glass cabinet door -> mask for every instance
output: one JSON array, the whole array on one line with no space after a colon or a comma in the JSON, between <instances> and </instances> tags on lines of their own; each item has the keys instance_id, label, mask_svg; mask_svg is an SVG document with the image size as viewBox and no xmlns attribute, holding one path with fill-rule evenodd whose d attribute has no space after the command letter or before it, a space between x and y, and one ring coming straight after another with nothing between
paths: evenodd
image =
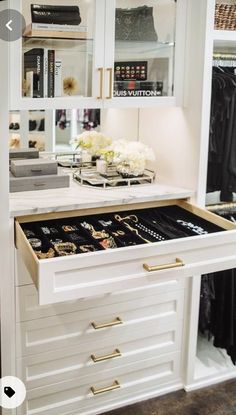
<instances>
[{"instance_id":1,"label":"glass cabinet door","mask_svg":"<svg viewBox=\"0 0 236 415\"><path fill-rule=\"evenodd\" d=\"M104 35L105 13L105 0L70 0L66 2L62 0L38 0L34 3L30 0L22 0L14 3L21 3L20 10L26 20L26 28L19 43L14 45L16 55L12 58L16 60L18 46L21 52L19 58L22 68L19 75L20 98L37 98L44 99L49 102L41 108L47 108L50 104L51 97L57 99L57 106L65 107L67 99L74 102L78 100L78 106L100 106L102 99L102 90L104 59ZM61 102L58 101L61 97Z\"/></svg>"},{"instance_id":2,"label":"glass cabinet door","mask_svg":"<svg viewBox=\"0 0 236 415\"><path fill-rule=\"evenodd\" d=\"M113 65L113 102L118 98L132 99L134 103L137 98L150 98L169 97L173 96L174 74L175 43L176 21L176 0L113 0L113 16L115 24L114 32ZM111 60L111 55L107 60L107 67L109 59Z\"/></svg>"}]
</instances>

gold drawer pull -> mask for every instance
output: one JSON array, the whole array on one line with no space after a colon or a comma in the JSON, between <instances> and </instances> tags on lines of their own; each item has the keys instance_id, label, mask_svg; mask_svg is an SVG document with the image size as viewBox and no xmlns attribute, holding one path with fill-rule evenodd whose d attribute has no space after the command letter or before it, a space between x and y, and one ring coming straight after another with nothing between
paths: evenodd
<instances>
[{"instance_id":1,"label":"gold drawer pull","mask_svg":"<svg viewBox=\"0 0 236 415\"><path fill-rule=\"evenodd\" d=\"M179 258L176 258L176 262L174 263L158 265L154 266L150 266L147 264L143 264L143 268L147 271L150 272L162 270L174 268L181 267L185 265L183 261Z\"/></svg>"},{"instance_id":2,"label":"gold drawer pull","mask_svg":"<svg viewBox=\"0 0 236 415\"><path fill-rule=\"evenodd\" d=\"M103 97L103 85L104 69L102 68L98 68L98 70L100 74L100 95L96 98L98 99L102 99Z\"/></svg>"},{"instance_id":3,"label":"gold drawer pull","mask_svg":"<svg viewBox=\"0 0 236 415\"><path fill-rule=\"evenodd\" d=\"M123 322L120 317L117 317L114 322L105 323L100 325L95 323L96 322L92 322L91 324L95 330L106 328L107 328L118 325L123 324Z\"/></svg>"},{"instance_id":4,"label":"gold drawer pull","mask_svg":"<svg viewBox=\"0 0 236 415\"><path fill-rule=\"evenodd\" d=\"M96 395L111 391L121 388L121 386L117 380L115 380L113 385L110 386L105 388L99 389L95 389L92 385L91 390L94 396L95 395Z\"/></svg>"},{"instance_id":5,"label":"gold drawer pull","mask_svg":"<svg viewBox=\"0 0 236 415\"><path fill-rule=\"evenodd\" d=\"M112 99L112 95L113 83L113 68L107 68L107 72L109 73L109 96L106 97L106 99Z\"/></svg>"},{"instance_id":6,"label":"gold drawer pull","mask_svg":"<svg viewBox=\"0 0 236 415\"><path fill-rule=\"evenodd\" d=\"M112 353L111 354L98 357L97 357L93 354L91 355L91 359L92 359L94 363L100 362L113 359L114 358L122 356L122 355L119 349L114 349L116 350Z\"/></svg>"}]
</instances>

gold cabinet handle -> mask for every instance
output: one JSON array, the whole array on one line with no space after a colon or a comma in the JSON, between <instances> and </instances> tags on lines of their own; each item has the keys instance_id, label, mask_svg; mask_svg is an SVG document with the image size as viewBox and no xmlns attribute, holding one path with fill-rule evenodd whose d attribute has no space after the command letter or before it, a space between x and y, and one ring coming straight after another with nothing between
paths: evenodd
<instances>
[{"instance_id":1,"label":"gold cabinet handle","mask_svg":"<svg viewBox=\"0 0 236 415\"><path fill-rule=\"evenodd\" d=\"M121 386L117 380L115 380L113 384L114 385L109 386L105 388L100 389L96 389L92 385L91 390L94 396L95 395L96 395L111 391L121 388Z\"/></svg>"},{"instance_id":2,"label":"gold cabinet handle","mask_svg":"<svg viewBox=\"0 0 236 415\"><path fill-rule=\"evenodd\" d=\"M148 264L143 264L143 268L147 271L150 272L162 270L174 268L181 267L185 265L183 261L181 259L177 258L176 257L176 262L174 263L165 264L153 266L149 266Z\"/></svg>"},{"instance_id":3,"label":"gold cabinet handle","mask_svg":"<svg viewBox=\"0 0 236 415\"><path fill-rule=\"evenodd\" d=\"M107 72L109 72L109 96L106 97L106 99L112 99L113 82L113 68L107 68Z\"/></svg>"},{"instance_id":4,"label":"gold cabinet handle","mask_svg":"<svg viewBox=\"0 0 236 415\"><path fill-rule=\"evenodd\" d=\"M115 351L113 353L106 355L98 357L97 357L93 354L91 355L91 359L92 359L94 363L100 362L113 359L114 358L116 358L122 356L122 355L119 349L115 349Z\"/></svg>"},{"instance_id":5,"label":"gold cabinet handle","mask_svg":"<svg viewBox=\"0 0 236 415\"><path fill-rule=\"evenodd\" d=\"M103 99L103 81L104 75L103 77L104 71L105 70L101 67L102 68L98 68L98 70L100 74L100 95L96 98L99 99Z\"/></svg>"},{"instance_id":6,"label":"gold cabinet handle","mask_svg":"<svg viewBox=\"0 0 236 415\"><path fill-rule=\"evenodd\" d=\"M91 324L95 330L106 328L118 325L123 324L123 322L120 317L117 317L115 320L115 321L107 323L101 324L100 325L95 323L96 322L92 322Z\"/></svg>"}]
</instances>

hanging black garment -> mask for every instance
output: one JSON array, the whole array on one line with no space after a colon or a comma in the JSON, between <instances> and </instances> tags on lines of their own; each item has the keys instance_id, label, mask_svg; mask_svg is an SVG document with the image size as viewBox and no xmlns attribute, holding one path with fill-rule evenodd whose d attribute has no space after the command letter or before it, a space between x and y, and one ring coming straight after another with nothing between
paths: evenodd
<instances>
[{"instance_id":1,"label":"hanging black garment","mask_svg":"<svg viewBox=\"0 0 236 415\"><path fill-rule=\"evenodd\" d=\"M212 333L214 336L214 346L226 349L227 353L231 358L232 362L236 365L236 269L216 273L214 276L215 294L215 298L212 302Z\"/></svg>"},{"instance_id":2,"label":"hanging black garment","mask_svg":"<svg viewBox=\"0 0 236 415\"><path fill-rule=\"evenodd\" d=\"M213 337L214 339L213 343L215 347L225 349L230 357L234 365L236 365L236 269L233 269L207 275L202 277L201 288L199 327L200 332L206 335L210 338ZM236 222L236 209L233 205L226 209L222 208L217 212L219 215L233 222Z\"/></svg>"},{"instance_id":3,"label":"hanging black garment","mask_svg":"<svg viewBox=\"0 0 236 415\"><path fill-rule=\"evenodd\" d=\"M212 323L212 302L215 298L214 274L208 274L202 276L201 285L200 303L199 322L199 328L200 332L204 335L206 334L210 340L211 336L212 338L212 329L211 331Z\"/></svg>"},{"instance_id":4,"label":"hanging black garment","mask_svg":"<svg viewBox=\"0 0 236 415\"><path fill-rule=\"evenodd\" d=\"M209 147L208 167L207 192L221 191L220 199L223 201L232 201L233 196L232 193L236 191L236 76L232 73L232 70L223 72L217 68L213 68L212 91L211 116L210 126Z\"/></svg>"}]
</instances>

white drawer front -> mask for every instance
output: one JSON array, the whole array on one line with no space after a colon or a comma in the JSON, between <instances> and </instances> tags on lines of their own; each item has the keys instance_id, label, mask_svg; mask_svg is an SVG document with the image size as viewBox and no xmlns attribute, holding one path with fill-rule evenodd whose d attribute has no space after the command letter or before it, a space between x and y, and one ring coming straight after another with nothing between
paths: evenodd
<instances>
[{"instance_id":1,"label":"white drawer front","mask_svg":"<svg viewBox=\"0 0 236 415\"><path fill-rule=\"evenodd\" d=\"M236 229L235 225L206 211L181 202L180 206L186 210L192 210L195 215L204 218L209 222L217 224L227 230L208 234L200 235L154 243L110 250L48 259L38 260L23 232L20 224L16 221L16 244L21 254L33 280L38 289L40 305L49 304L99 295L106 293L139 287L144 287L154 283L158 277L169 278L173 277L178 278L236 267L235 245L236 239ZM144 264L154 267L147 270ZM182 262L175 262L179 257ZM154 268L159 265L158 271Z\"/></svg>"},{"instance_id":2,"label":"white drawer front","mask_svg":"<svg viewBox=\"0 0 236 415\"><path fill-rule=\"evenodd\" d=\"M181 321L166 325L166 327L159 329L153 325L147 330L145 330L145 337L140 339L138 338L140 329L136 329L132 336L138 339L127 342L125 341L128 339L121 337L116 344L112 336L105 340L88 343L83 344L83 349L74 346L49 352L17 359L17 375L25 384L28 390L47 385L78 377L82 380L85 376L93 380L96 373L105 371L108 369L114 369L118 367L157 356L180 350L182 341L183 321ZM96 358L105 359L97 362Z\"/></svg>"},{"instance_id":3,"label":"white drawer front","mask_svg":"<svg viewBox=\"0 0 236 415\"><path fill-rule=\"evenodd\" d=\"M181 376L180 371L180 354L177 353L149 359L118 368L98 373L93 377L93 381L86 384L81 383L81 379L79 378L28 391L27 396L27 400L17 411L17 415L63 415L75 411L79 414L92 408L99 410L99 406L106 404L117 402L129 394L138 397L142 390L149 388L158 390L163 385L174 380L179 381ZM105 392L101 394L94 396L91 390L92 385L96 389L106 388L114 384L114 381L118 381L121 387L113 391Z\"/></svg>"},{"instance_id":4,"label":"white drawer front","mask_svg":"<svg viewBox=\"0 0 236 415\"><path fill-rule=\"evenodd\" d=\"M123 336L127 333L132 336L132 328L136 327L140 328L140 337L142 337L143 329L150 323L155 323L157 327L164 326L169 323L183 318L184 294L181 290L157 296L150 296L123 303L85 310L32 321L20 323L16 324L17 354L18 358L25 355L40 353L90 341L98 341L106 336ZM95 330L91 322L101 325L116 322L119 317L124 323L114 326Z\"/></svg>"},{"instance_id":5,"label":"white drawer front","mask_svg":"<svg viewBox=\"0 0 236 415\"><path fill-rule=\"evenodd\" d=\"M127 290L120 292L116 292L95 297L96 298L88 298L49 305L39 306L38 301L38 292L33 284L19 287L16 287L16 321L26 321L62 314L93 308L114 304L121 302L125 302L144 297L168 293L168 292L180 290L184 290L185 284L185 279L180 278L164 279L159 278L156 282L145 287L140 287L136 289Z\"/></svg>"}]
</instances>

